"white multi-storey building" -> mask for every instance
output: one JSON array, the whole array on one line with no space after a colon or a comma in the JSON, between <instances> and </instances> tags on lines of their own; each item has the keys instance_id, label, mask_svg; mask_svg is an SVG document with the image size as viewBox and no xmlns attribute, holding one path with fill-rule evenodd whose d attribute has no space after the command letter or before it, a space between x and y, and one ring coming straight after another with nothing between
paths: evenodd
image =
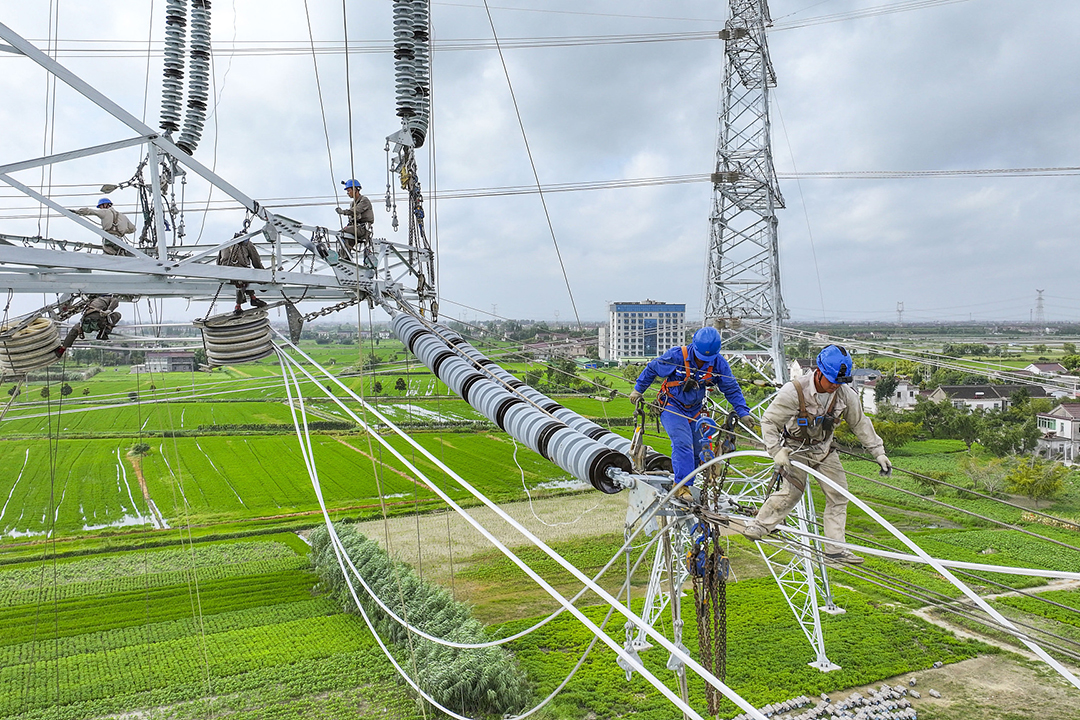
<instances>
[{"instance_id":1,"label":"white multi-storey building","mask_svg":"<svg viewBox=\"0 0 1080 720\"><path fill-rule=\"evenodd\" d=\"M609 331L607 335L608 358L621 362L645 360L652 359L670 347L684 343L686 333L685 304L672 304L650 300L642 302L617 302L609 304Z\"/></svg>"}]
</instances>

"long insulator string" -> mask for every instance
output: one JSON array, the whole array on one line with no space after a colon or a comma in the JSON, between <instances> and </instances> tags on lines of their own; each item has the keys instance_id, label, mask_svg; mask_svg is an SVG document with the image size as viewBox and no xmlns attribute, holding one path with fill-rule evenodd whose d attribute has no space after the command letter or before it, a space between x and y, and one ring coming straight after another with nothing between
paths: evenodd
<instances>
[{"instance_id":1,"label":"long insulator string","mask_svg":"<svg viewBox=\"0 0 1080 720\"><path fill-rule=\"evenodd\" d=\"M188 98L183 130L177 143L179 147L189 154L193 154L201 138L206 118L210 76L210 0L192 0L190 46L188 56Z\"/></svg>"},{"instance_id":2,"label":"long insulator string","mask_svg":"<svg viewBox=\"0 0 1080 720\"><path fill-rule=\"evenodd\" d=\"M163 80L160 128L168 135L178 130L181 117L181 107L183 95L184 65L184 55L187 21L185 0L167 0Z\"/></svg>"}]
</instances>

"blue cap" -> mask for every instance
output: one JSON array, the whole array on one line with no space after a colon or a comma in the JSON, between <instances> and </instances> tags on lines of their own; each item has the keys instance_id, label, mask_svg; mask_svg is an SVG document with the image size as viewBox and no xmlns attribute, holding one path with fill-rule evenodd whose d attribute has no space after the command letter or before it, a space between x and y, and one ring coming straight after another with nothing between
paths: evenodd
<instances>
[{"instance_id":1,"label":"blue cap","mask_svg":"<svg viewBox=\"0 0 1080 720\"><path fill-rule=\"evenodd\" d=\"M342 183L346 189L353 188L361 189L361 185L356 179L350 179Z\"/></svg>"},{"instance_id":2,"label":"blue cap","mask_svg":"<svg viewBox=\"0 0 1080 720\"><path fill-rule=\"evenodd\" d=\"M693 337L692 345L696 355L701 358L710 359L716 356L719 352L721 348L721 336L718 330L711 326L706 326L696 331Z\"/></svg>"},{"instance_id":3,"label":"blue cap","mask_svg":"<svg viewBox=\"0 0 1080 720\"><path fill-rule=\"evenodd\" d=\"M835 345L829 345L820 352L816 359L817 368L829 382L837 384L851 383L854 364L852 357L844 347Z\"/></svg>"},{"instance_id":4,"label":"blue cap","mask_svg":"<svg viewBox=\"0 0 1080 720\"><path fill-rule=\"evenodd\" d=\"M102 197L104 198L99 199L97 203L97 207L101 207L107 204L111 205L112 201L107 197Z\"/></svg>"}]
</instances>

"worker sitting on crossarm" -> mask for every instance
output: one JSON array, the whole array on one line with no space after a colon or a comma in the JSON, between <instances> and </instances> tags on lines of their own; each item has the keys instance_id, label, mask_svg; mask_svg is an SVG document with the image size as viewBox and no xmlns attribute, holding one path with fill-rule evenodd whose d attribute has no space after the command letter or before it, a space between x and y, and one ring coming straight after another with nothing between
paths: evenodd
<instances>
[{"instance_id":1,"label":"worker sitting on crossarm","mask_svg":"<svg viewBox=\"0 0 1080 720\"><path fill-rule=\"evenodd\" d=\"M110 333L121 318L121 314L116 310L120 301L112 295L104 295L92 298L79 323L75 324L69 331L61 345L54 350L58 358L78 339L83 338L87 332L97 332L97 340L107 340Z\"/></svg>"},{"instance_id":2,"label":"worker sitting on crossarm","mask_svg":"<svg viewBox=\"0 0 1080 720\"><path fill-rule=\"evenodd\" d=\"M114 208L111 200L107 197L103 197L98 202L96 208L80 208L72 212L83 216L92 215L98 217L105 232L123 240L124 236L135 231L135 226L131 220ZM102 239L102 249L106 254L131 256L132 254L112 242Z\"/></svg>"},{"instance_id":3,"label":"worker sitting on crossarm","mask_svg":"<svg viewBox=\"0 0 1080 720\"><path fill-rule=\"evenodd\" d=\"M261 269L265 269L261 261L260 255L250 239L246 238L241 241L220 250L217 262L218 265ZM248 289L248 282L235 281L231 282L236 288L236 303L233 314L239 315L242 311L242 306L245 301L245 294L250 299L251 305L255 308L267 307L267 303L256 296L254 290ZM242 236L242 232L234 233L234 238Z\"/></svg>"},{"instance_id":4,"label":"worker sitting on crossarm","mask_svg":"<svg viewBox=\"0 0 1080 720\"><path fill-rule=\"evenodd\" d=\"M361 185L357 180L351 179L343 182L347 194L352 202L348 208L335 208L338 214L345 216L347 223L342 229L342 240L351 252L358 242L365 243L372 239L372 229L374 221L374 214L371 202L367 197L361 194Z\"/></svg>"},{"instance_id":5,"label":"worker sitting on crossarm","mask_svg":"<svg viewBox=\"0 0 1080 720\"><path fill-rule=\"evenodd\" d=\"M657 377L663 378L658 400L662 407L660 419L671 441L671 457L676 483L691 474L697 466L701 449L699 433L694 432L693 421L701 415L707 388L719 387L740 418L748 416L749 411L739 385L733 376L730 366L720 354L721 338L719 331L709 325L698 330L689 346L676 346L649 362L639 376L629 398L635 405ZM685 486L677 491L676 497L687 499L693 496ZM693 477L686 484L693 485Z\"/></svg>"},{"instance_id":6,"label":"worker sitting on crossarm","mask_svg":"<svg viewBox=\"0 0 1080 720\"><path fill-rule=\"evenodd\" d=\"M798 502L805 490L808 473L791 465L791 460L798 460L847 490L846 475L833 442L835 426L843 419L880 466L883 473L891 472L892 465L870 420L863 412L860 398L850 386L854 368L852 356L842 347L830 344L817 355L815 372L794 379L782 386L761 419L762 439L783 479L782 489L773 493L760 508L755 519L744 527L744 536L752 540L759 540L781 523ZM827 502L823 513L824 536L837 542L844 542L848 499L838 490L822 482L821 487ZM863 558L837 545L826 543L823 547L828 560L847 564L861 564Z\"/></svg>"}]
</instances>

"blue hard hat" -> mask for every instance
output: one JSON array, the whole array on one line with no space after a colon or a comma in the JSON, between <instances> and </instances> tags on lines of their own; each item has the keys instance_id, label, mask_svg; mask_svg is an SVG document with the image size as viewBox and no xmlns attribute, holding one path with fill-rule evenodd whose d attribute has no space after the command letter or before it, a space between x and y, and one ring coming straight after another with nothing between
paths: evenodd
<instances>
[{"instance_id":1,"label":"blue hard hat","mask_svg":"<svg viewBox=\"0 0 1080 720\"><path fill-rule=\"evenodd\" d=\"M854 364L852 357L844 347L835 345L829 345L820 352L816 359L817 369L831 382L838 384L851 383Z\"/></svg>"},{"instance_id":2,"label":"blue hard hat","mask_svg":"<svg viewBox=\"0 0 1080 720\"><path fill-rule=\"evenodd\" d=\"M708 359L716 356L719 352L721 348L721 336L718 330L711 326L706 326L696 331L693 337L692 346L697 356L701 358Z\"/></svg>"},{"instance_id":3,"label":"blue hard hat","mask_svg":"<svg viewBox=\"0 0 1080 720\"><path fill-rule=\"evenodd\" d=\"M343 182L345 189L354 188L361 189L361 184L357 180L353 179L348 180Z\"/></svg>"},{"instance_id":4,"label":"blue hard hat","mask_svg":"<svg viewBox=\"0 0 1080 720\"><path fill-rule=\"evenodd\" d=\"M97 203L97 207L101 207L107 204L111 205L112 201L107 197L102 197L104 198L99 199Z\"/></svg>"}]
</instances>

